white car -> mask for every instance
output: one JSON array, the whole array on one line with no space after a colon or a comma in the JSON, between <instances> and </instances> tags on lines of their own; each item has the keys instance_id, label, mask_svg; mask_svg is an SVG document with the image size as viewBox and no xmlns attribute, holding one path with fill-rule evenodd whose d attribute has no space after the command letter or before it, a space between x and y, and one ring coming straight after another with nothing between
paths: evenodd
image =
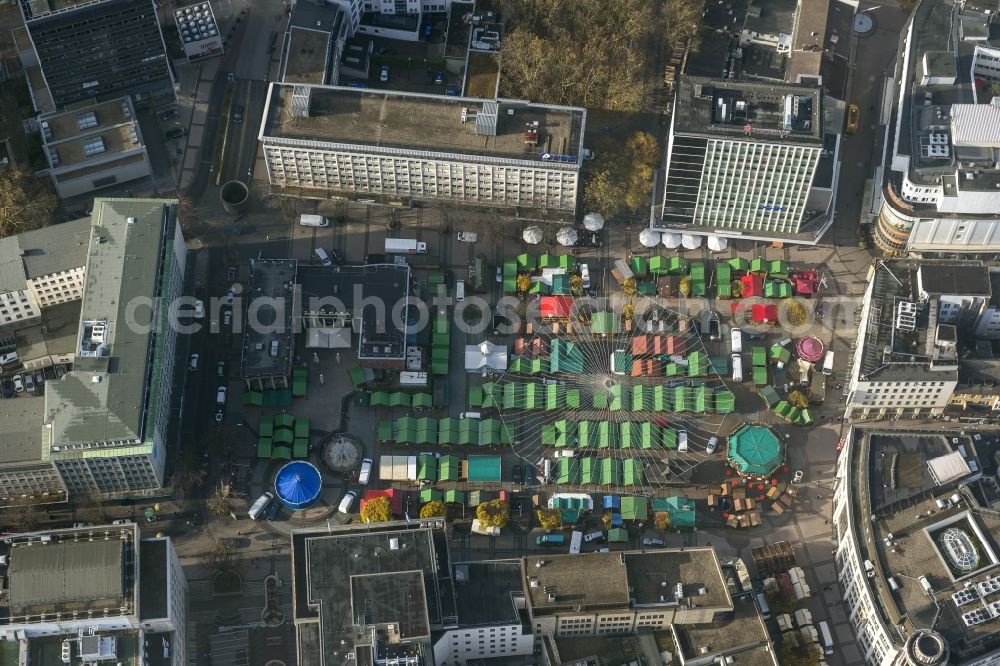
<instances>
[{"instance_id":1,"label":"white car","mask_svg":"<svg viewBox=\"0 0 1000 666\"><path fill-rule=\"evenodd\" d=\"M387 65L383 65L380 70L379 78L380 82L388 82L390 75L390 69Z\"/></svg>"},{"instance_id":2,"label":"white car","mask_svg":"<svg viewBox=\"0 0 1000 666\"><path fill-rule=\"evenodd\" d=\"M582 280L582 285L584 289L590 289L591 285L591 281L589 269L588 265L584 263L580 265L580 273Z\"/></svg>"},{"instance_id":3,"label":"white car","mask_svg":"<svg viewBox=\"0 0 1000 666\"><path fill-rule=\"evenodd\" d=\"M503 278L502 277L502 270L500 266L496 266L496 282L498 283L502 283Z\"/></svg>"},{"instance_id":4,"label":"white car","mask_svg":"<svg viewBox=\"0 0 1000 666\"><path fill-rule=\"evenodd\" d=\"M796 470L793 477L793 482L798 483L802 482L804 478L804 472L801 470Z\"/></svg>"},{"instance_id":5,"label":"white car","mask_svg":"<svg viewBox=\"0 0 1000 666\"><path fill-rule=\"evenodd\" d=\"M706 454L711 454L715 453L719 440L718 436L712 436L708 442L706 448Z\"/></svg>"},{"instance_id":6,"label":"white car","mask_svg":"<svg viewBox=\"0 0 1000 666\"><path fill-rule=\"evenodd\" d=\"M458 232L457 236L457 240L462 242L473 243L477 242L477 234L473 232Z\"/></svg>"},{"instance_id":7,"label":"white car","mask_svg":"<svg viewBox=\"0 0 1000 666\"><path fill-rule=\"evenodd\" d=\"M15 386L15 392L19 393L24 391L24 385L22 379L20 375L15 375L13 378L14 388Z\"/></svg>"},{"instance_id":8,"label":"white car","mask_svg":"<svg viewBox=\"0 0 1000 666\"><path fill-rule=\"evenodd\" d=\"M567 449L560 449L555 452L555 458L570 458L575 456L575 451Z\"/></svg>"},{"instance_id":9,"label":"white car","mask_svg":"<svg viewBox=\"0 0 1000 666\"><path fill-rule=\"evenodd\" d=\"M198 368L200 355L196 353L191 355L189 363L189 369L195 372Z\"/></svg>"},{"instance_id":10,"label":"white car","mask_svg":"<svg viewBox=\"0 0 1000 666\"><path fill-rule=\"evenodd\" d=\"M205 314L203 301L199 300L195 300L195 308L194 317L198 319L203 318Z\"/></svg>"}]
</instances>

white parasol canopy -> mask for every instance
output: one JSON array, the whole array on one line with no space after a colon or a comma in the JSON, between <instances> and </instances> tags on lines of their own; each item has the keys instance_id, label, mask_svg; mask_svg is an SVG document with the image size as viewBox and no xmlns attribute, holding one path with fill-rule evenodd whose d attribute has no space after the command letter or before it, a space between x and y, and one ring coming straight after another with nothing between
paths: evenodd
<instances>
[{"instance_id":1,"label":"white parasol canopy","mask_svg":"<svg viewBox=\"0 0 1000 666\"><path fill-rule=\"evenodd\" d=\"M556 235L556 239L559 244L565 247L569 247L575 245L578 239L577 231L571 227L561 227Z\"/></svg>"},{"instance_id":2,"label":"white parasol canopy","mask_svg":"<svg viewBox=\"0 0 1000 666\"><path fill-rule=\"evenodd\" d=\"M639 242L645 247L650 248L655 247L661 242L661 233L649 228L644 228L639 235Z\"/></svg>"},{"instance_id":3,"label":"white parasol canopy","mask_svg":"<svg viewBox=\"0 0 1000 666\"><path fill-rule=\"evenodd\" d=\"M597 213L592 212L586 214L583 220L583 225L588 231L595 232L601 230L605 223L604 217Z\"/></svg>"},{"instance_id":4,"label":"white parasol canopy","mask_svg":"<svg viewBox=\"0 0 1000 666\"><path fill-rule=\"evenodd\" d=\"M675 249L680 246L682 239L681 234L670 232L663 232L662 237L662 244L668 249Z\"/></svg>"},{"instance_id":5,"label":"white parasol canopy","mask_svg":"<svg viewBox=\"0 0 1000 666\"><path fill-rule=\"evenodd\" d=\"M697 235L687 234L683 234L682 237L681 243L684 249L693 250L701 247L702 241L702 237Z\"/></svg>"},{"instance_id":6,"label":"white parasol canopy","mask_svg":"<svg viewBox=\"0 0 1000 666\"><path fill-rule=\"evenodd\" d=\"M708 247L711 252L720 252L726 250L728 246L728 239L722 236L710 235L708 238L707 243Z\"/></svg>"},{"instance_id":7,"label":"white parasol canopy","mask_svg":"<svg viewBox=\"0 0 1000 666\"><path fill-rule=\"evenodd\" d=\"M530 226L525 228L522 235L524 242L531 245L535 245L541 242L544 235L542 229L537 226Z\"/></svg>"}]
</instances>

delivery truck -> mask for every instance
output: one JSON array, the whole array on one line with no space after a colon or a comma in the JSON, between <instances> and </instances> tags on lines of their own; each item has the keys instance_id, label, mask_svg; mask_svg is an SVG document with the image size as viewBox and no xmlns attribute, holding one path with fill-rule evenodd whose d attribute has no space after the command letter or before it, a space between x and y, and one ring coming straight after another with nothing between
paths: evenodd
<instances>
[{"instance_id":1,"label":"delivery truck","mask_svg":"<svg viewBox=\"0 0 1000 666\"><path fill-rule=\"evenodd\" d=\"M421 242L411 239L391 239L387 238L385 241L385 253L390 254L427 254L427 243Z\"/></svg>"}]
</instances>

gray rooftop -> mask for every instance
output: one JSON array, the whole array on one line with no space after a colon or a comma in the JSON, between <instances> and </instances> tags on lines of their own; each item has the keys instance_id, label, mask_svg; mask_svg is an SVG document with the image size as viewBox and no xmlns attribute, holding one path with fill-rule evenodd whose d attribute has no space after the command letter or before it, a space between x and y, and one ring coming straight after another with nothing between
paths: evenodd
<instances>
[{"instance_id":1,"label":"gray rooftop","mask_svg":"<svg viewBox=\"0 0 1000 666\"><path fill-rule=\"evenodd\" d=\"M707 138L794 144L818 147L823 146L822 125L822 93L820 88L814 86L774 83L758 83L684 76L678 84L675 107L675 134L702 136ZM794 101L794 112L787 118L785 113L787 95Z\"/></svg>"},{"instance_id":2,"label":"gray rooftop","mask_svg":"<svg viewBox=\"0 0 1000 666\"><path fill-rule=\"evenodd\" d=\"M956 482L935 488L928 488L915 469L917 461L898 461L897 484L906 497L893 504L884 504L886 470L894 454L927 458L943 450L940 443L957 436L970 455L975 455L971 440L957 431L928 430L915 432L854 427L851 451L852 507L855 524L864 523L864 535L856 533L861 559L870 559L876 567L876 577L866 579L880 605L879 616L893 634L893 625L902 625L907 636L919 629L932 628L942 634L951 648L952 663L963 663L994 648L1000 627L996 619L971 626L962 621L962 614L982 606L983 597L959 607L953 599L953 594L999 574L995 536L1000 533L1000 513L981 510L973 493L962 491L960 504L942 509L937 503L937 499L950 497L957 490ZM979 557L978 567L966 574L952 568L940 540L943 530L949 527L960 529L970 537ZM930 596L918 580L925 575L932 588ZM885 580L891 575L899 588L892 591ZM890 533L894 539L893 547L887 546L884 541ZM935 439L939 442L933 450L925 450ZM997 597L990 593L985 601L996 601Z\"/></svg>"},{"instance_id":3,"label":"gray rooftop","mask_svg":"<svg viewBox=\"0 0 1000 666\"><path fill-rule=\"evenodd\" d=\"M794 17L797 4L797 0L754 0L747 8L746 19L744 25L744 30L751 31L764 35L792 34Z\"/></svg>"},{"instance_id":4,"label":"gray rooftop","mask_svg":"<svg viewBox=\"0 0 1000 666\"><path fill-rule=\"evenodd\" d=\"M410 289L410 269L408 265L390 264L372 264L361 266L304 266L299 268L297 280L300 286L302 304L304 312L336 310L360 319L358 357L365 360L401 360L405 358L405 330L396 325L392 315L398 302L404 302L400 312L405 312ZM364 302L365 306L361 312L356 310L355 304ZM375 306L376 302L385 305L382 310Z\"/></svg>"},{"instance_id":5,"label":"gray rooftop","mask_svg":"<svg viewBox=\"0 0 1000 666\"><path fill-rule=\"evenodd\" d=\"M331 38L330 33L314 29L292 26L289 32L289 43L283 81L290 83L304 83L321 85L327 82L327 67L331 46ZM298 3L297 7L305 3Z\"/></svg>"},{"instance_id":6,"label":"gray rooftop","mask_svg":"<svg viewBox=\"0 0 1000 666\"><path fill-rule=\"evenodd\" d=\"M90 231L90 217L49 226L0 239L0 293L26 289L26 280L84 266Z\"/></svg>"},{"instance_id":7,"label":"gray rooftop","mask_svg":"<svg viewBox=\"0 0 1000 666\"><path fill-rule=\"evenodd\" d=\"M959 373L953 359L942 359L936 363L931 362L928 348L933 346L933 335L928 335L932 308L919 308L914 331L902 330L896 326L896 313L900 302L917 303L920 299L917 283L917 268L935 263L929 260L922 262L899 260L879 262L871 284L871 304L868 321L864 324L864 338L858 340L860 359L859 377L864 381L894 382L913 381L956 381ZM886 355L887 347L891 352Z\"/></svg>"},{"instance_id":8,"label":"gray rooftop","mask_svg":"<svg viewBox=\"0 0 1000 666\"><path fill-rule=\"evenodd\" d=\"M951 295L984 296L988 298L991 294L990 273L980 262L970 263L934 263L922 264L918 269L921 289L928 294Z\"/></svg>"},{"instance_id":9,"label":"gray rooftop","mask_svg":"<svg viewBox=\"0 0 1000 666\"><path fill-rule=\"evenodd\" d=\"M252 261L247 293L239 295L245 302L242 307L250 306L259 326L253 321L247 320L243 338L242 375L244 379L260 379L272 377L287 377L290 373L293 338L291 322L293 310L293 288L296 279L297 265L296 260L280 259L257 259ZM277 355L271 355L271 346L274 341L278 342ZM270 303L279 303L280 310Z\"/></svg>"},{"instance_id":10,"label":"gray rooftop","mask_svg":"<svg viewBox=\"0 0 1000 666\"><path fill-rule=\"evenodd\" d=\"M339 144L351 148L417 156L431 152L446 159L450 154L460 154L470 160L491 161L503 158L570 170L579 169L581 144L585 119L585 109L543 105L511 100L490 100L336 87L309 86L308 115L296 116L292 113L292 86L272 82L260 136L265 142L278 143L283 139ZM495 120L495 135L476 134L476 128L491 117ZM537 123L537 140L531 144L525 143L526 124ZM486 114L491 104L495 115Z\"/></svg>"},{"instance_id":11,"label":"gray rooftop","mask_svg":"<svg viewBox=\"0 0 1000 666\"><path fill-rule=\"evenodd\" d=\"M451 595L450 588L444 582L447 572L439 572L439 566L447 563L446 542L436 543L434 529L429 527L371 529L367 526L351 526L331 533L324 529L316 532L302 531L293 533L293 547L297 553L293 565L295 572L296 617L303 617L306 607L318 613L319 646L328 664L347 662L346 655L367 642L367 634L358 640L356 615L362 612L370 616L375 623L402 622L411 629L416 640L423 641L421 632L427 625L441 623L443 603L452 606L445 598ZM413 575L421 577L423 593L420 599L410 597L414 584ZM299 649L314 654L316 647L303 631L300 623L300 635L309 641ZM365 597L377 600L375 605L364 602Z\"/></svg>"},{"instance_id":12,"label":"gray rooftop","mask_svg":"<svg viewBox=\"0 0 1000 666\"><path fill-rule=\"evenodd\" d=\"M8 571L9 599L12 614L35 614L73 609L78 605L89 608L118 607L127 594L124 569L124 541L118 538L102 539L92 541L86 540L76 541L62 540L44 544L28 544L16 543L11 546Z\"/></svg>"},{"instance_id":13,"label":"gray rooftop","mask_svg":"<svg viewBox=\"0 0 1000 666\"><path fill-rule=\"evenodd\" d=\"M168 617L168 578L171 574L169 570L168 550L169 542L165 537L155 539L145 539L139 542L139 617L143 620L147 620Z\"/></svg>"},{"instance_id":14,"label":"gray rooftop","mask_svg":"<svg viewBox=\"0 0 1000 666\"><path fill-rule=\"evenodd\" d=\"M524 561L525 588L528 602L535 615L572 611L579 608L588 609L628 608L631 600L638 605L660 605L661 585L665 580L670 591L669 601L674 602L673 591L677 583L683 583L685 602L692 608L731 608L731 600L713 548L691 548L681 550L664 549L648 552L591 553L584 556L556 555L528 556ZM550 601L547 589L555 595L555 601ZM531 587L532 580L538 580L538 586ZM705 595L699 593L702 587Z\"/></svg>"},{"instance_id":15,"label":"gray rooftop","mask_svg":"<svg viewBox=\"0 0 1000 666\"><path fill-rule=\"evenodd\" d=\"M7 465L42 461L42 419L44 403L42 398L34 396L23 398L0 401L0 421L3 425L4 434L0 446L0 464Z\"/></svg>"},{"instance_id":16,"label":"gray rooftop","mask_svg":"<svg viewBox=\"0 0 1000 666\"><path fill-rule=\"evenodd\" d=\"M67 222L53 225L19 235L18 237L27 278L31 279L80 267L85 265L91 229L91 217L87 217Z\"/></svg>"},{"instance_id":17,"label":"gray rooftop","mask_svg":"<svg viewBox=\"0 0 1000 666\"><path fill-rule=\"evenodd\" d=\"M674 623L671 629L677 640L679 650L684 656L685 660L692 660L705 657L699 650L703 647L708 647L710 655L736 655L735 663L753 666L772 666L776 664L775 656L770 644L770 636L750 596L733 600L734 612L731 619L707 623Z\"/></svg>"},{"instance_id":18,"label":"gray rooftop","mask_svg":"<svg viewBox=\"0 0 1000 666\"><path fill-rule=\"evenodd\" d=\"M519 616L513 597L523 594L520 560L489 560L460 563L454 564L455 576L455 590L460 626L471 626L491 624L511 624L519 622Z\"/></svg>"},{"instance_id":19,"label":"gray rooftop","mask_svg":"<svg viewBox=\"0 0 1000 666\"><path fill-rule=\"evenodd\" d=\"M108 442L130 442L134 444L152 435L144 431L149 394L159 388L155 381L147 385L149 362L160 363L173 361L154 357L150 348L155 338L144 329L149 319L129 310L137 300L160 296L161 272L172 268L163 264L172 261L172 251L161 252L161 241L172 243L175 224L175 203L167 200L141 199L98 199L94 201L92 222L93 230L89 246L83 300L81 306L80 341L92 331L95 322L107 322L103 353L90 357L77 356L73 370L60 381L47 385L45 395L45 422L50 425L51 446L86 445Z\"/></svg>"}]
</instances>

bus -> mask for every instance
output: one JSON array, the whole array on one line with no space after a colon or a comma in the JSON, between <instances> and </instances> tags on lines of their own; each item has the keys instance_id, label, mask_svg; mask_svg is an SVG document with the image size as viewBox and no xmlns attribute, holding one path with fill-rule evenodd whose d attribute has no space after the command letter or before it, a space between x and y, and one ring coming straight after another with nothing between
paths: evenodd
<instances>
[{"instance_id":1,"label":"bus","mask_svg":"<svg viewBox=\"0 0 1000 666\"><path fill-rule=\"evenodd\" d=\"M579 531L573 531L571 537L571 541L570 545L569 554L580 554L583 536L583 532Z\"/></svg>"},{"instance_id":2,"label":"bus","mask_svg":"<svg viewBox=\"0 0 1000 666\"><path fill-rule=\"evenodd\" d=\"M536 545L547 546L554 546L563 544L565 541L564 535L560 534L544 534L536 537Z\"/></svg>"},{"instance_id":3,"label":"bus","mask_svg":"<svg viewBox=\"0 0 1000 666\"><path fill-rule=\"evenodd\" d=\"M860 108L855 104L850 104L848 107L846 125L846 132L849 134L853 134L857 131L860 117Z\"/></svg>"}]
</instances>

